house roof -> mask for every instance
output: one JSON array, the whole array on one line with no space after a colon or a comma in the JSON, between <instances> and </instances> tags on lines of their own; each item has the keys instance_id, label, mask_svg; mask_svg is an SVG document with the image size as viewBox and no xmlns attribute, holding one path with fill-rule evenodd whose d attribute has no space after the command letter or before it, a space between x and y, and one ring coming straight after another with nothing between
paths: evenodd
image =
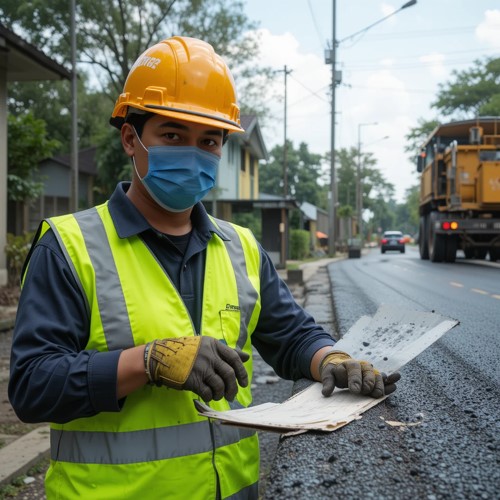
<instances>
[{"instance_id":1,"label":"house roof","mask_svg":"<svg viewBox=\"0 0 500 500\"><path fill-rule=\"evenodd\" d=\"M47 56L35 47L21 38L5 26L0 23L0 55L3 51L7 55L5 69L6 69L7 81L21 81L66 79L71 79L71 73L66 68Z\"/></svg>"},{"instance_id":2,"label":"house roof","mask_svg":"<svg viewBox=\"0 0 500 500\"><path fill-rule=\"evenodd\" d=\"M313 220L313 221L317 220L317 208L316 206L312 204L307 202L303 202L300 206L300 209L304 215L308 220Z\"/></svg>"},{"instance_id":3,"label":"house roof","mask_svg":"<svg viewBox=\"0 0 500 500\"><path fill-rule=\"evenodd\" d=\"M318 213L327 214L327 211L308 202L302 202L300 205L300 209L304 215L308 220L317 221L318 219Z\"/></svg>"},{"instance_id":4,"label":"house roof","mask_svg":"<svg viewBox=\"0 0 500 500\"><path fill-rule=\"evenodd\" d=\"M229 136L230 140L237 140L243 145L258 159L268 159L268 153L265 144L258 121L258 117L255 115L241 115L241 124L245 132L243 133L234 133Z\"/></svg>"},{"instance_id":5,"label":"house roof","mask_svg":"<svg viewBox=\"0 0 500 500\"><path fill-rule=\"evenodd\" d=\"M97 175L96 150L97 149L94 145L93 147L86 148L79 151L78 160L78 169L79 173L82 173L95 176ZM45 159L42 163L47 162L55 162L68 168L71 168L71 156L67 154L65 155L61 155L50 158Z\"/></svg>"}]
</instances>

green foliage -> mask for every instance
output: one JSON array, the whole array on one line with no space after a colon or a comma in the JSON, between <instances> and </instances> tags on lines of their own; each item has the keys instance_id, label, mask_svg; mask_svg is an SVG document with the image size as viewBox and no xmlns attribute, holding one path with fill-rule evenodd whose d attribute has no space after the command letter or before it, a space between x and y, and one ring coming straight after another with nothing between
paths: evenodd
<instances>
[{"instance_id":1,"label":"green foliage","mask_svg":"<svg viewBox=\"0 0 500 500\"><path fill-rule=\"evenodd\" d=\"M133 164L130 158L124 153L121 141L120 133L114 128L108 128L98 140L97 153L97 162L98 176L96 184L97 188L96 196L97 202L101 202L109 198L119 181L131 180Z\"/></svg>"},{"instance_id":2,"label":"green foliage","mask_svg":"<svg viewBox=\"0 0 500 500\"><path fill-rule=\"evenodd\" d=\"M340 217L350 217L354 215L354 209L352 206L348 205L343 205L338 208L337 212L337 216Z\"/></svg>"},{"instance_id":3,"label":"green foliage","mask_svg":"<svg viewBox=\"0 0 500 500\"><path fill-rule=\"evenodd\" d=\"M198 37L212 44L216 51L224 55L233 71L241 96L249 95L256 100L242 99L254 110L264 106L264 98L270 97L265 91L272 71L258 64L259 40L252 31L258 26L244 15L243 1L237 0L80 0L76 5L77 44L79 67L86 63L93 68L100 82L102 90L115 99L122 90L132 64L145 49L158 42L173 35ZM3 0L0 9L0 22L17 32L21 32L30 42L61 63L68 63L70 59L70 10L67 0Z\"/></svg>"},{"instance_id":4,"label":"green foliage","mask_svg":"<svg viewBox=\"0 0 500 500\"><path fill-rule=\"evenodd\" d=\"M411 162L416 162L416 159L420 152L421 147L431 133L439 124L438 120L426 120L419 118L417 127L411 128L409 133L405 137L407 143L404 151L410 154L409 158Z\"/></svg>"},{"instance_id":5,"label":"green foliage","mask_svg":"<svg viewBox=\"0 0 500 500\"><path fill-rule=\"evenodd\" d=\"M407 215L406 219L408 224L405 232L409 234L414 234L417 232L419 225L419 209L420 187L418 184L407 189L405 195L406 193L405 205L407 208Z\"/></svg>"},{"instance_id":6,"label":"green foliage","mask_svg":"<svg viewBox=\"0 0 500 500\"><path fill-rule=\"evenodd\" d=\"M28 112L18 116L8 115L8 189L8 200L21 202L31 199L36 199L42 191L43 185L36 176L39 162L49 157L59 144L56 140L47 139L46 125L43 120L35 118L32 113Z\"/></svg>"},{"instance_id":7,"label":"green foliage","mask_svg":"<svg viewBox=\"0 0 500 500\"><path fill-rule=\"evenodd\" d=\"M450 81L439 85L439 90L432 107L438 111L438 119L428 117L419 119L416 127L412 128L406 136L407 144L404 150L410 154L410 158L414 162L421 146L427 137L439 123L443 123L457 119L473 118L477 116L500 116L500 58L488 58L484 60L476 60L472 68L462 71L454 70Z\"/></svg>"},{"instance_id":8,"label":"green foliage","mask_svg":"<svg viewBox=\"0 0 500 500\"><path fill-rule=\"evenodd\" d=\"M33 237L33 233L27 233L23 235L16 236L8 232L7 237L7 243L5 247L5 252L7 260L8 278L9 285L13 286L19 284L23 265L30 250Z\"/></svg>"},{"instance_id":9,"label":"green foliage","mask_svg":"<svg viewBox=\"0 0 500 500\"><path fill-rule=\"evenodd\" d=\"M500 100L500 58L488 58L484 60L476 60L472 68L462 71L453 70L452 75L452 80L440 85L437 97L432 106L446 116L453 116L457 118L471 118L485 114L500 115Z\"/></svg>"},{"instance_id":10,"label":"green foliage","mask_svg":"<svg viewBox=\"0 0 500 500\"><path fill-rule=\"evenodd\" d=\"M261 241L262 236L262 232L261 215L260 211L254 211L252 212L237 212L233 213L232 220L234 223L239 225L250 229L258 241Z\"/></svg>"},{"instance_id":11,"label":"green foliage","mask_svg":"<svg viewBox=\"0 0 500 500\"><path fill-rule=\"evenodd\" d=\"M338 201L340 208L345 207L341 212L345 215L351 215L356 212L357 173L358 161L360 162L361 184L364 209L372 210L374 201L378 196L382 200L390 200L394 195L394 186L386 180L380 171L376 167L377 162L372 153L367 152L363 152L358 156L358 148L351 147L350 149L343 148L338 151L336 157L340 165L336 168L337 182L337 187Z\"/></svg>"},{"instance_id":12,"label":"green foliage","mask_svg":"<svg viewBox=\"0 0 500 500\"><path fill-rule=\"evenodd\" d=\"M290 231L290 255L291 259L296 260L302 260L308 256L310 252L310 233L307 231L298 229L294 229Z\"/></svg>"},{"instance_id":13,"label":"green foliage","mask_svg":"<svg viewBox=\"0 0 500 500\"><path fill-rule=\"evenodd\" d=\"M322 155L311 153L308 148L307 144L301 143L296 150L291 141L287 141L287 175L288 195L294 198L300 203L306 201L322 208L327 208L320 205L324 200L320 197L321 187L318 181L322 176L322 166L324 159ZM283 196L284 192L284 176L283 171L284 149L282 145L277 145L270 151L270 159L268 163L260 166L259 185L259 190L264 193Z\"/></svg>"},{"instance_id":14,"label":"green foliage","mask_svg":"<svg viewBox=\"0 0 500 500\"><path fill-rule=\"evenodd\" d=\"M116 98L121 91L132 64L145 49L161 40L177 34L198 37L212 44L217 52L225 57L236 80L242 111L258 115L262 120L267 110L266 102L269 98L269 81L277 75L269 68L263 67L259 60L259 39L253 30L258 26L244 15L243 1L237 0L82 0L76 3L78 81L78 125L79 147L83 148L99 144L98 155L100 187L99 195L110 192L118 180L129 177L130 164L117 149L115 139L107 136L108 122ZM70 61L70 10L67 0L2 0L0 7L0 21L59 62L68 65ZM61 154L70 152L71 126L71 103L70 82L35 82L17 83L9 85L9 111L18 116L31 109L34 116L47 120L50 137L59 141ZM107 151L104 145L108 139L112 151Z\"/></svg>"}]
</instances>

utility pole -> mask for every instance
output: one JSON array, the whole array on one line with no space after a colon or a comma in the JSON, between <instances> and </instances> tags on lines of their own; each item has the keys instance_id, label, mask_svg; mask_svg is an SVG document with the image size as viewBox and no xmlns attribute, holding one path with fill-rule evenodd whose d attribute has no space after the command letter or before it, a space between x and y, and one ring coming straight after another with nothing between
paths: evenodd
<instances>
[{"instance_id":1,"label":"utility pole","mask_svg":"<svg viewBox=\"0 0 500 500\"><path fill-rule=\"evenodd\" d=\"M343 42L367 31L376 25L399 12L416 4L418 0L409 0L396 10L359 31L338 41L336 39L336 0L332 0L332 49L326 51L326 64L332 64L332 77L331 124L331 155L330 176L331 174L330 189L329 222L329 230L328 239L329 253L332 257L336 251L337 231L336 216L337 192L335 173L335 102L336 85L341 82L341 73L336 71L336 48Z\"/></svg>"},{"instance_id":2,"label":"utility pole","mask_svg":"<svg viewBox=\"0 0 500 500\"><path fill-rule=\"evenodd\" d=\"M336 187L335 156L335 114L336 104L335 100L336 88L336 48L337 44L336 37L336 0L332 0L332 47L330 53L330 57L327 56L327 62L331 64L332 68L331 87L332 85L331 108L331 145L330 150L331 154L330 171L330 201L329 208L328 251L330 256L335 256L336 250L337 229L336 226L336 202L337 204Z\"/></svg>"},{"instance_id":3,"label":"utility pole","mask_svg":"<svg viewBox=\"0 0 500 500\"><path fill-rule=\"evenodd\" d=\"M71 129L71 168L72 176L71 191L72 211L76 212L79 208L79 192L78 179L79 175L78 162L78 118L77 95L77 81L76 58L76 9L75 0L71 0L71 50L72 72L71 92L72 100L71 112L72 116Z\"/></svg>"},{"instance_id":4,"label":"utility pole","mask_svg":"<svg viewBox=\"0 0 500 500\"><path fill-rule=\"evenodd\" d=\"M288 221L287 212L285 204L288 197L288 175L287 152L288 147L287 144L287 77L291 72L293 70L288 70L286 64L283 69L284 75L284 132L283 155L283 169L282 173L283 177L283 199L284 197L283 205L281 209L281 222L280 226L281 242L281 260L280 264L283 269L286 268L286 263L288 251L287 238L288 240Z\"/></svg>"}]
</instances>

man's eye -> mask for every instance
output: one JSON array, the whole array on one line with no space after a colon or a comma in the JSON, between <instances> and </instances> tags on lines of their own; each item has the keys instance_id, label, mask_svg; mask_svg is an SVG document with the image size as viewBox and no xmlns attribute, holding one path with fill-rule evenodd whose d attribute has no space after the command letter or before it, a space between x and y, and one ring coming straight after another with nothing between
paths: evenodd
<instances>
[{"instance_id":1,"label":"man's eye","mask_svg":"<svg viewBox=\"0 0 500 500\"><path fill-rule=\"evenodd\" d=\"M173 133L174 132L170 133L166 133L165 132L164 137L170 140L175 140L179 139L179 135L177 133Z\"/></svg>"}]
</instances>

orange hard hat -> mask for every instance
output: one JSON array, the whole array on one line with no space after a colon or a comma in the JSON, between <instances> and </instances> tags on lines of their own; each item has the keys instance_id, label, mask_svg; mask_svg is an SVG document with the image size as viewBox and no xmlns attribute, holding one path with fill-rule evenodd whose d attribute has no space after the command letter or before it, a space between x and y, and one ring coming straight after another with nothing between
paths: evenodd
<instances>
[{"instance_id":1,"label":"orange hard hat","mask_svg":"<svg viewBox=\"0 0 500 500\"><path fill-rule=\"evenodd\" d=\"M216 54L212 46L205 42L194 38L176 36L162 41L146 50L135 62L129 73L122 92L116 102L110 121L112 125L120 129L125 121L129 107L173 118L212 126L232 132L243 132L240 122L240 115L234 81L229 68L220 56Z\"/></svg>"}]
</instances>

